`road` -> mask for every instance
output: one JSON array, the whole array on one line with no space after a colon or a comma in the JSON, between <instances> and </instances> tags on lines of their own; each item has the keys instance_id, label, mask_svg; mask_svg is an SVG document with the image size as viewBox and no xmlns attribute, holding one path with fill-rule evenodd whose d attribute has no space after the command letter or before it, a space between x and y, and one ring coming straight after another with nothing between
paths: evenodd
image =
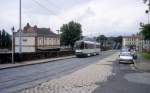
<instances>
[{"instance_id":1,"label":"road","mask_svg":"<svg viewBox=\"0 0 150 93\"><path fill-rule=\"evenodd\" d=\"M150 72L146 71L142 71L138 69L137 70L134 64L120 64L115 60L111 62L113 63L112 67L113 65L113 72L115 75L110 76L107 82L100 83L96 83L100 86L99 87L95 89L92 93L150 93Z\"/></svg>"},{"instance_id":2,"label":"road","mask_svg":"<svg viewBox=\"0 0 150 93\"><path fill-rule=\"evenodd\" d=\"M85 58L75 58L63 60L41 64L27 66L15 68L0 70L0 93L14 93L23 89L32 87L42 83L43 82L57 78L58 78L76 71L87 66L105 58L114 53L115 53L114 51L110 51L108 52L104 52L102 55Z\"/></svg>"}]
</instances>

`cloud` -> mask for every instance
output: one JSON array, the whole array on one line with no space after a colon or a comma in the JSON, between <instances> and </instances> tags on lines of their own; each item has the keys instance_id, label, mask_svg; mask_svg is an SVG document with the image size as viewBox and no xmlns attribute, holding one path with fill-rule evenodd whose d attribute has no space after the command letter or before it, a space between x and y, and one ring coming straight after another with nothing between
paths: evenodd
<instances>
[{"instance_id":1,"label":"cloud","mask_svg":"<svg viewBox=\"0 0 150 93\"><path fill-rule=\"evenodd\" d=\"M123 35L127 35L135 33L139 31L139 23L142 22L146 22L146 16L144 13L145 9L145 5L139 0L115 0L117 1L109 0L67 0L69 1L63 0L56 1L44 0L36 0L46 7L54 12L54 14L51 13L33 2L29 0L24 0L23 3L23 15L22 13L23 19L23 26L28 22L32 23L30 24L32 25L36 24L40 27L51 27L54 31L58 29L64 24L72 20L76 21L82 24L83 32L84 35L93 36L95 36L99 34L103 34L109 36ZM0 4L1 7L0 12L1 10L0 23L0 28L10 28L11 25L15 25L16 29L18 26L18 0L11 1L5 0L7 1L3 1L3 4ZM7 13L6 11L7 8Z\"/></svg>"}]
</instances>

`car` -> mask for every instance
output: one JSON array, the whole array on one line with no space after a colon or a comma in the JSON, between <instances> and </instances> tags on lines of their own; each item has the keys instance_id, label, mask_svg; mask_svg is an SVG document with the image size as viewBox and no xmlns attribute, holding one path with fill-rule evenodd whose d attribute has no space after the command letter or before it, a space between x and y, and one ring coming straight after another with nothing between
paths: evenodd
<instances>
[{"instance_id":1,"label":"car","mask_svg":"<svg viewBox=\"0 0 150 93\"><path fill-rule=\"evenodd\" d=\"M130 63L134 64L134 60L133 55L129 52L121 52L119 55L119 60L118 58L119 63Z\"/></svg>"},{"instance_id":2,"label":"car","mask_svg":"<svg viewBox=\"0 0 150 93\"><path fill-rule=\"evenodd\" d=\"M133 57L133 59L137 59L137 57L136 50L127 48L123 48L120 50L120 54L125 53L130 53Z\"/></svg>"},{"instance_id":3,"label":"car","mask_svg":"<svg viewBox=\"0 0 150 93\"><path fill-rule=\"evenodd\" d=\"M131 50L127 48L123 48L119 51L122 52L129 52Z\"/></svg>"}]
</instances>

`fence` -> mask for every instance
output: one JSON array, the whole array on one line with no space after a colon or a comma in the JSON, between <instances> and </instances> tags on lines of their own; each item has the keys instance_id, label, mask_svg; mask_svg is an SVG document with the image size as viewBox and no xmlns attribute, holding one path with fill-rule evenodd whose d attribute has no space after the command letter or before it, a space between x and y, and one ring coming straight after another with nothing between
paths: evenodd
<instances>
[{"instance_id":1,"label":"fence","mask_svg":"<svg viewBox=\"0 0 150 93\"><path fill-rule=\"evenodd\" d=\"M39 52L25 53L21 53L23 54L16 53L14 54L14 58L15 62L19 62L23 61L34 60L48 58L60 57L65 56L74 55L75 54L74 51L42 51L44 52ZM9 63L11 62L11 56L12 58L11 53L0 53L0 64Z\"/></svg>"}]
</instances>

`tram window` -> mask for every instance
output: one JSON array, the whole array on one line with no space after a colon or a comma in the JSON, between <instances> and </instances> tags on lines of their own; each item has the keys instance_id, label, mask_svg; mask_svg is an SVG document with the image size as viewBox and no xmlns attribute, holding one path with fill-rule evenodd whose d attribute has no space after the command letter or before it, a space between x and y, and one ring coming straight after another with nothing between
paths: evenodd
<instances>
[{"instance_id":1,"label":"tram window","mask_svg":"<svg viewBox=\"0 0 150 93\"><path fill-rule=\"evenodd\" d=\"M75 48L78 49L84 49L84 42L79 42L75 44Z\"/></svg>"},{"instance_id":2,"label":"tram window","mask_svg":"<svg viewBox=\"0 0 150 93\"><path fill-rule=\"evenodd\" d=\"M81 42L80 47L80 49L84 49L84 42Z\"/></svg>"},{"instance_id":3,"label":"tram window","mask_svg":"<svg viewBox=\"0 0 150 93\"><path fill-rule=\"evenodd\" d=\"M89 44L85 43L85 49L88 49L88 45Z\"/></svg>"}]
</instances>

